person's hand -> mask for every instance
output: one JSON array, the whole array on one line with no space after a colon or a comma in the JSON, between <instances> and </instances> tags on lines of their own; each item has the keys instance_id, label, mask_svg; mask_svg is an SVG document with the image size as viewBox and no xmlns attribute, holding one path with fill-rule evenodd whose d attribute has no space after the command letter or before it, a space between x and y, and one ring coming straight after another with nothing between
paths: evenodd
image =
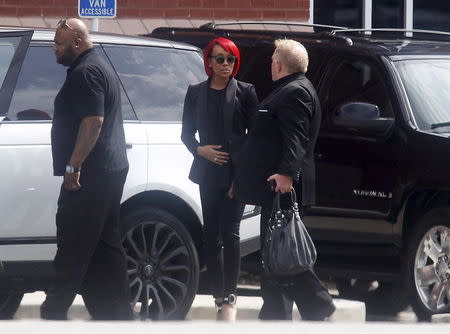
<instances>
[{"instance_id":1,"label":"person's hand","mask_svg":"<svg viewBox=\"0 0 450 334\"><path fill-rule=\"evenodd\" d=\"M231 199L232 199L234 195L234 191L233 184L232 184L227 194L227 196Z\"/></svg>"},{"instance_id":2,"label":"person's hand","mask_svg":"<svg viewBox=\"0 0 450 334\"><path fill-rule=\"evenodd\" d=\"M63 188L69 191L75 191L81 188L81 184L79 182L80 176L80 172L75 172L77 173L65 173L64 177Z\"/></svg>"},{"instance_id":3,"label":"person's hand","mask_svg":"<svg viewBox=\"0 0 450 334\"><path fill-rule=\"evenodd\" d=\"M219 145L206 145L204 146L198 146L197 149L197 153L204 158L214 163L219 165L223 165L227 163L229 158L229 153L218 150L223 146Z\"/></svg>"},{"instance_id":4,"label":"person's hand","mask_svg":"<svg viewBox=\"0 0 450 334\"><path fill-rule=\"evenodd\" d=\"M268 182L273 181L277 184L274 190L276 192L280 192L283 194L288 193L290 192L293 185L293 179L289 176L284 175L280 174L275 174L270 176L267 180Z\"/></svg>"}]
</instances>

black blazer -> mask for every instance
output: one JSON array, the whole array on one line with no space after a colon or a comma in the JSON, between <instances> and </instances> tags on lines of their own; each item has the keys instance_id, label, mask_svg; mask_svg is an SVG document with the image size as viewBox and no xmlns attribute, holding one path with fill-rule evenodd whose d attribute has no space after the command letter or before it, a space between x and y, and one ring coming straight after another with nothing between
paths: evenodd
<instances>
[{"instance_id":1,"label":"black blazer","mask_svg":"<svg viewBox=\"0 0 450 334\"><path fill-rule=\"evenodd\" d=\"M271 206L274 195L266 181L269 176L276 173L290 176L296 181L301 180L302 205L313 205L315 198L315 177L314 148L317 138L321 120L321 111L318 97L313 86L304 74L296 73L283 78L275 82L276 86L270 95L259 104L247 141L241 151L236 171L234 188L236 198L246 203L267 206Z\"/></svg>"},{"instance_id":2,"label":"black blazer","mask_svg":"<svg viewBox=\"0 0 450 334\"><path fill-rule=\"evenodd\" d=\"M224 143L222 149L230 154L231 166L229 163L227 167L220 167L197 154L197 146L202 145L218 144L211 142L211 133L212 129L208 126L207 99L208 91L210 83L209 79L201 83L189 86L185 99L182 122L182 130L181 139L191 153L194 157L189 176L192 181L198 184L203 184L209 181L219 184L231 184L232 173L213 173L218 168L230 168L234 169L234 163L241 148L245 140L251 120L256 110L258 101L254 86L250 84L242 82L232 78L228 83L225 94L225 100L223 108L224 134ZM215 177L219 175L220 180L210 180L211 176ZM199 141L194 137L197 132L199 133Z\"/></svg>"}]
</instances>

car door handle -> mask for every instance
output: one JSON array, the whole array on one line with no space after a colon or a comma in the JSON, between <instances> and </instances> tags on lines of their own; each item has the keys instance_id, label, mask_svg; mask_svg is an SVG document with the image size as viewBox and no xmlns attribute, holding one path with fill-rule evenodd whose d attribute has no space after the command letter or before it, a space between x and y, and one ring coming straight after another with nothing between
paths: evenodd
<instances>
[{"instance_id":1,"label":"car door handle","mask_svg":"<svg viewBox=\"0 0 450 334\"><path fill-rule=\"evenodd\" d=\"M133 145L134 144L126 143L126 149L129 150L127 149L132 149Z\"/></svg>"}]
</instances>

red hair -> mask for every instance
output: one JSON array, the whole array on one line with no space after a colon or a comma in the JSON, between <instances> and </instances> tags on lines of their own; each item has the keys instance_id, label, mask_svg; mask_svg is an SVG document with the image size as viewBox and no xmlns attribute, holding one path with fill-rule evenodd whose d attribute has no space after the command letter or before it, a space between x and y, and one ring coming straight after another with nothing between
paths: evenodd
<instances>
[{"instance_id":1,"label":"red hair","mask_svg":"<svg viewBox=\"0 0 450 334\"><path fill-rule=\"evenodd\" d=\"M208 43L203 52L204 56L204 65L206 74L211 77L213 73L212 69L209 67L210 63L210 57L213 49L215 45L221 46L226 52L231 54L236 57L236 61L232 72L230 77L234 77L237 73L239 69L240 65L240 53L238 47L231 40L221 37L214 39Z\"/></svg>"}]
</instances>

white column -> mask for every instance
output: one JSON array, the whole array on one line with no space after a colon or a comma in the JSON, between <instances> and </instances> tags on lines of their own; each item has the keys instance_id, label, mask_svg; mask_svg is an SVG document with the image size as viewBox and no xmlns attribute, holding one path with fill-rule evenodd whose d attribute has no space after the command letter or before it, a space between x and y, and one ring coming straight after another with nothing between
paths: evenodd
<instances>
[{"instance_id":1,"label":"white column","mask_svg":"<svg viewBox=\"0 0 450 334\"><path fill-rule=\"evenodd\" d=\"M404 0L404 28L408 30L412 30L413 28L413 13L414 5L413 0ZM409 32L405 34L407 35L405 36L411 37L412 35L413 34Z\"/></svg>"},{"instance_id":2,"label":"white column","mask_svg":"<svg viewBox=\"0 0 450 334\"><path fill-rule=\"evenodd\" d=\"M92 21L91 31L94 32L98 32L99 30L99 19L97 18L93 18Z\"/></svg>"},{"instance_id":3,"label":"white column","mask_svg":"<svg viewBox=\"0 0 450 334\"><path fill-rule=\"evenodd\" d=\"M363 29L372 29L372 0L363 0ZM364 33L369 35L372 33L370 32L366 32Z\"/></svg>"},{"instance_id":4,"label":"white column","mask_svg":"<svg viewBox=\"0 0 450 334\"><path fill-rule=\"evenodd\" d=\"M313 24L314 22L314 0L310 0L309 16L309 20L308 22L309 24Z\"/></svg>"}]
</instances>

